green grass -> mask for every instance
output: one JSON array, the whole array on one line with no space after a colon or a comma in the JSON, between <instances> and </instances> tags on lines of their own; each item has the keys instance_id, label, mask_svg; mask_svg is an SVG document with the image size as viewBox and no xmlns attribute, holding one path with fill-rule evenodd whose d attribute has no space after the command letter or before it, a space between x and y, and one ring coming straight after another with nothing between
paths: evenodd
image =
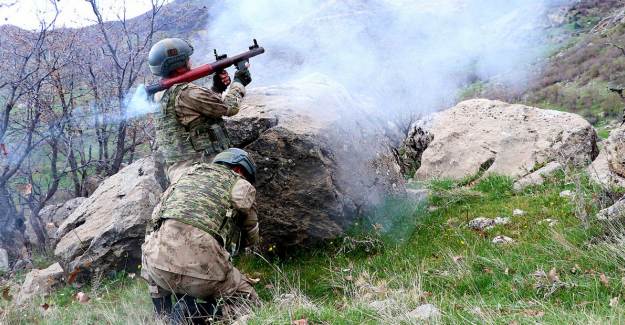
<instances>
[{"instance_id":1,"label":"green grass","mask_svg":"<svg viewBox=\"0 0 625 325\"><path fill-rule=\"evenodd\" d=\"M303 317L316 324L394 324L409 323L404 314L424 303L433 303L443 312L440 322L453 324L478 323L506 324L516 322L520 324L547 323L623 323L625 315L625 248L620 245L590 240L606 232L598 225L580 220L580 211L591 216L598 208L594 200L601 192L584 177L571 177L561 173L542 186L530 188L521 193L512 192L512 181L506 177L490 176L470 186L460 186L458 182L440 180L427 184L433 194L428 207L400 200L389 200L358 225L350 237L287 258L267 260L256 256L244 256L236 264L251 277L261 279L256 288L265 304L253 314L248 324L287 324ZM142 281L122 275L94 290L87 288L79 289L96 292L88 305L77 304L72 297L78 289L65 288L44 301L56 306L44 318L36 307L8 310L9 323L46 323L50 324L85 323L150 323L150 304L146 287ZM508 216L512 222L484 232L471 231L466 225L468 221L478 216L489 217ZM499 246L490 242L497 234L514 238L515 243ZM564 189L580 190L574 199L559 197ZM525 210L524 216L512 216L513 209ZM545 219L558 220L553 227L541 221ZM385 307L375 306L377 300L391 302ZM610 306L611 299L617 303Z\"/></svg>"}]
</instances>

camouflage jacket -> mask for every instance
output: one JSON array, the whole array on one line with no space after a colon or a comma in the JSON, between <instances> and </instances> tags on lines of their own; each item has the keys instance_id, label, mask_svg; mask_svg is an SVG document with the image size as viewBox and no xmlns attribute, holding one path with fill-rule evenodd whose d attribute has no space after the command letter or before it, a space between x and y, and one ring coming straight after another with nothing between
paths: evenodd
<instances>
[{"instance_id":1,"label":"camouflage jacket","mask_svg":"<svg viewBox=\"0 0 625 325\"><path fill-rule=\"evenodd\" d=\"M255 190L252 185L230 169L219 164L197 163L187 169L183 175L167 189L152 216L152 223L157 225L164 220L173 219L202 230L212 235L228 250L234 252L240 247L255 244L258 240L258 222L255 209Z\"/></svg>"},{"instance_id":2,"label":"camouflage jacket","mask_svg":"<svg viewBox=\"0 0 625 325\"><path fill-rule=\"evenodd\" d=\"M162 108L160 113L156 117L156 139L160 152L168 165L181 161L211 156L230 147L230 142L222 117L235 115L239 110L240 103L245 94L245 88L239 83L233 83L223 98L218 94L209 89L189 83L182 83L174 86L158 96Z\"/></svg>"}]
</instances>

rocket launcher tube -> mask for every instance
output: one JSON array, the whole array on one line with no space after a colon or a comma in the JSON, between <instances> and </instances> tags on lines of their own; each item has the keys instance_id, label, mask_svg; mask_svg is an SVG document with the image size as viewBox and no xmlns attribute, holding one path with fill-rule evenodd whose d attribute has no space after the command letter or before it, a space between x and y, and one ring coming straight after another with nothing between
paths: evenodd
<instances>
[{"instance_id":1,"label":"rocket launcher tube","mask_svg":"<svg viewBox=\"0 0 625 325\"><path fill-rule=\"evenodd\" d=\"M250 47L248 51L232 57L221 56L218 60L212 63L202 65L183 74L172 78L166 78L159 81L158 83L146 86L146 90L149 96L151 96L160 91L166 90L176 84L181 83L190 82L207 76L216 72L224 70L229 67L237 64L241 62L246 62L251 58L264 53L265 49L259 46L256 40L254 40L254 45Z\"/></svg>"}]
</instances>

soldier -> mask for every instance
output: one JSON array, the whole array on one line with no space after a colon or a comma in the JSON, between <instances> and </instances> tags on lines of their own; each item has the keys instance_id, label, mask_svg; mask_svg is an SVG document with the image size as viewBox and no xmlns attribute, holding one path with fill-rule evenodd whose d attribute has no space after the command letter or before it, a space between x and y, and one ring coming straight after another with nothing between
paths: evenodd
<instances>
[{"instance_id":1,"label":"soldier","mask_svg":"<svg viewBox=\"0 0 625 325\"><path fill-rule=\"evenodd\" d=\"M254 163L244 150L232 148L216 155L212 163L197 163L192 165L167 189L153 213L152 220L156 230L147 236L143 247L143 258L142 276L148 280L150 293L157 313L169 316L172 312L172 293L178 301L172 316L174 321L182 323L182 318L194 320L203 319L210 315L220 315L230 320L245 313L249 307L258 303L258 297L249 279L233 266L230 260L230 255L243 247L255 245L259 240L259 231L255 203L255 189L252 184L255 180L256 168Z\"/></svg>"},{"instance_id":2,"label":"soldier","mask_svg":"<svg viewBox=\"0 0 625 325\"><path fill-rule=\"evenodd\" d=\"M165 91L155 95L155 100L160 101L162 110L156 119L156 129L159 152L168 167L167 174L172 182L187 167L197 161L209 161L216 154L230 147L230 143L222 116L231 116L238 113L240 103L245 94L245 88L251 81L250 71L246 68L237 71L232 84L228 74L225 70L214 75L212 88L210 89L190 83L184 83L178 84ZM166 78L175 77L190 70L190 57L193 53L193 48L187 41L177 38L168 38L158 42L151 48L148 59L150 70L154 75Z\"/></svg>"},{"instance_id":3,"label":"soldier","mask_svg":"<svg viewBox=\"0 0 625 325\"><path fill-rule=\"evenodd\" d=\"M257 301L257 296L247 279L230 263L228 250L235 251L242 245L252 245L258 241L258 227L255 206L255 188L249 183L255 180L255 166L245 151L230 148L230 143L222 117L235 115L239 110L239 104L245 94L245 86L251 82L250 72L247 68L236 71L233 83L226 71L214 75L211 89L188 83L178 84L154 96L161 104L161 113L156 118L158 153L167 166L167 175L171 184L164 194L154 212L148 235L143 246L143 263L142 276L148 281L155 308L158 313L170 314L172 309L171 295L174 294L187 315L199 313L195 298L201 298L209 302L201 306L205 313L214 306L216 297L224 298L223 312L232 314L235 306L233 299L243 297L253 302ZM184 40L176 38L160 40L150 51L148 61L152 74L166 78L175 77L190 70L190 58L194 48Z\"/></svg>"}]
</instances>

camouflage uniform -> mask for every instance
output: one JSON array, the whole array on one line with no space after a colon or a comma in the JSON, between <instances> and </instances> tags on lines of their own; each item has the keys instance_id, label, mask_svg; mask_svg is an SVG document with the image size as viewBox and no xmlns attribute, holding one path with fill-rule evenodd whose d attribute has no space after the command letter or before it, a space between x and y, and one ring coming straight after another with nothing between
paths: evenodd
<instances>
[{"instance_id":1,"label":"camouflage uniform","mask_svg":"<svg viewBox=\"0 0 625 325\"><path fill-rule=\"evenodd\" d=\"M154 97L161 102L162 111L156 118L159 153L168 167L167 174L171 184L165 192L153 213L151 228L142 247L143 259L142 275L149 283L150 292L153 298L164 297L172 293L205 299L224 298L224 313L231 313L238 304L231 303L233 298L242 297L257 303L258 298L248 279L231 264L229 249L255 244L258 240L258 225L255 204L255 189L250 183L225 166L208 163L216 154L228 148L230 144L222 117L238 114L240 102L245 94L245 86L234 81L223 97L212 90L189 83L178 84Z\"/></svg>"},{"instance_id":2,"label":"camouflage uniform","mask_svg":"<svg viewBox=\"0 0 625 325\"><path fill-rule=\"evenodd\" d=\"M222 116L233 116L239 112L239 105L245 94L245 87L237 82L233 82L223 97L219 94L209 89L190 83L178 84L163 92L156 95L155 98L160 101L162 109L156 118L156 139L159 149L159 153L164 159L168 167L168 175L171 181L195 161L208 161L218 153L230 147L230 143Z\"/></svg>"},{"instance_id":3,"label":"camouflage uniform","mask_svg":"<svg viewBox=\"0 0 625 325\"><path fill-rule=\"evenodd\" d=\"M227 247L233 252L242 247L256 244L259 239L258 224L255 203L255 190L253 186L226 166L206 163L196 163L186 170L166 191L153 213L152 218L158 229L148 235L143 246L143 263L142 274L150 283L150 293L154 299L174 293L208 300L219 299L223 304L224 315L236 315L242 304L236 299L243 299L257 304L258 298L249 280L232 265Z\"/></svg>"}]
</instances>

